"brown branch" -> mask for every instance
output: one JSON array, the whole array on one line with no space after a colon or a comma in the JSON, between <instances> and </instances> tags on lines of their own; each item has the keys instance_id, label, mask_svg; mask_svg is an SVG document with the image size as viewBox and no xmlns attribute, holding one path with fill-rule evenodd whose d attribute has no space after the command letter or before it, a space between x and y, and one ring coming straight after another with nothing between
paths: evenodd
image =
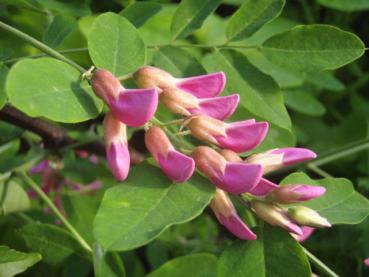
<instances>
[{"instance_id":1,"label":"brown branch","mask_svg":"<svg viewBox=\"0 0 369 277\"><path fill-rule=\"evenodd\" d=\"M50 148L58 148L69 145L73 144L74 140L69 137L66 130L61 127L46 121L38 118L34 118L30 117L21 111L13 107L6 105L0 112L0 120L4 121L30 131L40 136L45 144L45 147ZM104 145L100 142L92 142L76 147L78 149L83 150L99 155L105 155L105 150Z\"/></svg>"}]
</instances>

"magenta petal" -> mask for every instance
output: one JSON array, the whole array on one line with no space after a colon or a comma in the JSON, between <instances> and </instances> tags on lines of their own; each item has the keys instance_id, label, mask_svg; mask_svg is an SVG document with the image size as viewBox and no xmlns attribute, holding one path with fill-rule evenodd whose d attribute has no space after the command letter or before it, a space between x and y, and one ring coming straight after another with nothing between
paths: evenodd
<instances>
[{"instance_id":1,"label":"magenta petal","mask_svg":"<svg viewBox=\"0 0 369 277\"><path fill-rule=\"evenodd\" d=\"M127 125L135 127L144 125L147 122L152 118L157 108L158 102L158 94L156 89L130 89L121 91L118 100L110 99L110 107L115 117Z\"/></svg>"},{"instance_id":2,"label":"magenta petal","mask_svg":"<svg viewBox=\"0 0 369 277\"><path fill-rule=\"evenodd\" d=\"M297 241L302 242L306 240L311 236L315 229L311 227L307 226L305 226L301 227L301 229L303 234L299 236L297 236Z\"/></svg>"},{"instance_id":3,"label":"magenta petal","mask_svg":"<svg viewBox=\"0 0 369 277\"><path fill-rule=\"evenodd\" d=\"M31 174L41 173L41 172L45 171L48 167L48 160L44 160L38 163L38 164L31 168L30 173Z\"/></svg>"},{"instance_id":4,"label":"magenta petal","mask_svg":"<svg viewBox=\"0 0 369 277\"><path fill-rule=\"evenodd\" d=\"M312 151L308 149L302 148L295 148L291 147L293 148L282 148L274 150L270 153L275 154L283 154L283 164L286 165L290 165L312 159L316 158L317 155Z\"/></svg>"},{"instance_id":5,"label":"magenta petal","mask_svg":"<svg viewBox=\"0 0 369 277\"><path fill-rule=\"evenodd\" d=\"M256 240L257 237L248 227L237 214L232 214L231 218L227 218L220 214L218 219L220 223L226 227L230 232L238 238L244 240Z\"/></svg>"},{"instance_id":6,"label":"magenta petal","mask_svg":"<svg viewBox=\"0 0 369 277\"><path fill-rule=\"evenodd\" d=\"M218 96L223 90L225 86L226 80L225 74L222 72L217 72L209 74L191 77L187 78L179 79L177 83L177 87L186 92L190 93L195 96L199 98L206 98Z\"/></svg>"},{"instance_id":7,"label":"magenta petal","mask_svg":"<svg viewBox=\"0 0 369 277\"><path fill-rule=\"evenodd\" d=\"M228 118L233 114L236 109L239 102L240 98L238 94L229 95L229 96L200 99L199 102L199 108L189 109L187 110L192 114L204 114L219 120L224 120Z\"/></svg>"},{"instance_id":8,"label":"magenta petal","mask_svg":"<svg viewBox=\"0 0 369 277\"><path fill-rule=\"evenodd\" d=\"M107 160L109 167L111 170L114 176L120 181L122 181L126 179L128 175L130 163L130 158L128 148L124 143L112 143L107 152Z\"/></svg>"},{"instance_id":9,"label":"magenta petal","mask_svg":"<svg viewBox=\"0 0 369 277\"><path fill-rule=\"evenodd\" d=\"M167 155L166 159L162 156L158 154L158 162L160 167L167 176L169 178L175 182L179 183L184 182L189 179L192 175L194 171L195 167L195 163L193 159L175 150L170 150Z\"/></svg>"},{"instance_id":10,"label":"magenta petal","mask_svg":"<svg viewBox=\"0 0 369 277\"><path fill-rule=\"evenodd\" d=\"M287 226L285 226L288 231L299 236L302 236L303 234L303 232L300 226L292 222L289 223L285 225Z\"/></svg>"},{"instance_id":11,"label":"magenta petal","mask_svg":"<svg viewBox=\"0 0 369 277\"><path fill-rule=\"evenodd\" d=\"M254 164L234 163L227 163L224 174L221 178L212 178L213 183L221 189L227 192L234 194L239 194L243 193L248 192L259 182L262 175L262 166Z\"/></svg>"},{"instance_id":12,"label":"magenta petal","mask_svg":"<svg viewBox=\"0 0 369 277\"><path fill-rule=\"evenodd\" d=\"M266 135L268 130L268 122L259 122L252 124L246 122L246 124L234 123L229 124L229 126L226 130L226 136L215 136L215 138L219 144L222 148L229 149L239 153L248 151L254 148L262 142Z\"/></svg>"},{"instance_id":13,"label":"magenta petal","mask_svg":"<svg viewBox=\"0 0 369 277\"><path fill-rule=\"evenodd\" d=\"M302 196L297 200L300 201L306 201L322 196L326 191L325 187L319 186L299 185L296 186L295 185L291 192L294 192L299 194Z\"/></svg>"},{"instance_id":14,"label":"magenta petal","mask_svg":"<svg viewBox=\"0 0 369 277\"><path fill-rule=\"evenodd\" d=\"M250 191L248 192L250 193L257 196L264 196L268 194L269 192L278 187L278 185L264 178L261 178L260 182Z\"/></svg>"}]
</instances>

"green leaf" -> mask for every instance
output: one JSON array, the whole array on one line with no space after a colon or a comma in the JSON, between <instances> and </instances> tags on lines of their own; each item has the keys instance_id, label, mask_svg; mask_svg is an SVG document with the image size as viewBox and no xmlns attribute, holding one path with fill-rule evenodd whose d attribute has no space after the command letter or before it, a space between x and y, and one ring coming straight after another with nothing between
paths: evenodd
<instances>
[{"instance_id":1,"label":"green leaf","mask_svg":"<svg viewBox=\"0 0 369 277\"><path fill-rule=\"evenodd\" d=\"M95 19L92 27L89 33L88 40L88 45L89 53L94 64L98 67L107 69L117 76L122 76L135 70L146 63L146 47L144 42L137 30L128 20L123 17L113 13L106 13L99 16Z\"/></svg>"},{"instance_id":2,"label":"green leaf","mask_svg":"<svg viewBox=\"0 0 369 277\"><path fill-rule=\"evenodd\" d=\"M54 48L58 46L63 42L66 37L76 29L77 29L77 22L75 18L74 17L57 15L50 24L44 34L43 38L43 42L50 46L50 47Z\"/></svg>"},{"instance_id":3,"label":"green leaf","mask_svg":"<svg viewBox=\"0 0 369 277\"><path fill-rule=\"evenodd\" d=\"M367 0L349 0L351 1L343 0L317 0L318 3L326 7L332 8L337 10L351 12L356 11L365 10L369 9L369 1Z\"/></svg>"},{"instance_id":4,"label":"green leaf","mask_svg":"<svg viewBox=\"0 0 369 277\"><path fill-rule=\"evenodd\" d=\"M40 224L37 223L33 224L29 224L22 228L21 228L20 232L22 236L25 241L28 248L33 251L41 253L43 258L43 261L49 264L54 265L60 264L73 254L77 254L81 257L85 257L83 254L83 250L75 239L70 233L63 229L59 227L53 225L47 224Z\"/></svg>"},{"instance_id":5,"label":"green leaf","mask_svg":"<svg viewBox=\"0 0 369 277\"><path fill-rule=\"evenodd\" d=\"M285 92L284 97L286 105L291 109L304 114L314 116L320 116L325 114L326 110L324 106L320 101L307 91L304 91L304 87L300 88L292 89L286 89Z\"/></svg>"},{"instance_id":6,"label":"green leaf","mask_svg":"<svg viewBox=\"0 0 369 277\"><path fill-rule=\"evenodd\" d=\"M17 250L10 249L6 246L0 246L0 277L11 277L24 271L36 263L41 260L41 255L37 253L24 253L16 251Z\"/></svg>"},{"instance_id":7,"label":"green leaf","mask_svg":"<svg viewBox=\"0 0 369 277\"><path fill-rule=\"evenodd\" d=\"M287 129L291 129L291 121L284 105L283 95L275 81L269 76L263 73L249 62L247 58L244 55L237 51L219 51L205 57L204 64L208 71L224 71L227 77L227 81L226 90L229 92L238 92L241 97L240 103L244 107L251 113L280 127Z\"/></svg>"},{"instance_id":8,"label":"green leaf","mask_svg":"<svg viewBox=\"0 0 369 277\"><path fill-rule=\"evenodd\" d=\"M265 41L260 49L267 59L276 64L294 70L309 72L331 69L335 69L343 66L355 60L364 54L364 44L357 36L351 33L343 31L335 27L327 25L302 25L294 27L290 30L272 37Z\"/></svg>"},{"instance_id":9,"label":"green leaf","mask_svg":"<svg viewBox=\"0 0 369 277\"><path fill-rule=\"evenodd\" d=\"M280 15L284 6L285 2L284 0L260 0L256 1L250 0L246 0L236 12L232 16L229 21L227 28L227 35L228 41L232 41L239 40L249 37L258 30L265 24L271 21Z\"/></svg>"},{"instance_id":10,"label":"green leaf","mask_svg":"<svg viewBox=\"0 0 369 277\"><path fill-rule=\"evenodd\" d=\"M6 65L0 64L0 109L6 104L7 98L5 86L6 84L6 80L8 72L8 69Z\"/></svg>"},{"instance_id":11,"label":"green leaf","mask_svg":"<svg viewBox=\"0 0 369 277\"><path fill-rule=\"evenodd\" d=\"M183 0L179 5L173 17L171 25L171 31L173 39L179 39L183 38L187 36L197 29L200 28L203 22L218 6L221 2L221 0L204 0L200 1L196 0Z\"/></svg>"},{"instance_id":12,"label":"green leaf","mask_svg":"<svg viewBox=\"0 0 369 277\"><path fill-rule=\"evenodd\" d=\"M117 253L105 253L102 248L99 244L96 244L94 248L93 258L94 266L94 276L97 277L125 277L126 275L124 265L120 257Z\"/></svg>"},{"instance_id":13,"label":"green leaf","mask_svg":"<svg viewBox=\"0 0 369 277\"><path fill-rule=\"evenodd\" d=\"M303 173L293 173L285 178L280 184L304 184L325 186L326 192L323 196L301 204L302 205L309 207L319 212L322 216L327 218L331 224L357 224L363 221L369 214L369 201L363 196L354 190L352 183L348 180L343 178L327 178L319 180L313 180Z\"/></svg>"},{"instance_id":14,"label":"green leaf","mask_svg":"<svg viewBox=\"0 0 369 277\"><path fill-rule=\"evenodd\" d=\"M20 145L20 141L19 139L15 139L13 140L8 142L0 146L0 156L4 159L15 155L19 149Z\"/></svg>"},{"instance_id":15,"label":"green leaf","mask_svg":"<svg viewBox=\"0 0 369 277\"><path fill-rule=\"evenodd\" d=\"M170 46L166 46L155 52L153 59L154 65L160 68L169 72L174 76L179 77L192 76L196 75L205 74L206 72L204 68L195 57L188 52L182 49Z\"/></svg>"},{"instance_id":16,"label":"green leaf","mask_svg":"<svg viewBox=\"0 0 369 277\"><path fill-rule=\"evenodd\" d=\"M162 173L160 169L146 163L143 163L133 168L127 181L107 190L102 201L94 222L94 235L98 242L107 250L125 251L131 249L141 246L149 242L158 236L163 230L172 225L186 222L198 216L208 204L214 192L214 187L204 178L196 174L187 182L180 184L173 183Z\"/></svg>"},{"instance_id":17,"label":"green leaf","mask_svg":"<svg viewBox=\"0 0 369 277\"><path fill-rule=\"evenodd\" d=\"M146 23L145 22L160 11L162 7L159 3L147 2L137 2L130 5L122 11L121 10L120 15L124 16L127 19L137 28L138 28Z\"/></svg>"},{"instance_id":18,"label":"green leaf","mask_svg":"<svg viewBox=\"0 0 369 277\"><path fill-rule=\"evenodd\" d=\"M219 260L218 277L237 276L268 277L276 276L291 277L311 277L311 271L307 258L298 242L285 230L265 224L263 228L256 229L256 233L258 237L256 241L245 241L237 240L223 252Z\"/></svg>"},{"instance_id":19,"label":"green leaf","mask_svg":"<svg viewBox=\"0 0 369 277\"><path fill-rule=\"evenodd\" d=\"M216 256L208 254L203 254L197 254L189 255L173 259L167 262L156 270L147 275L147 277L174 277L172 276L181 277L185 277L189 276L194 277L217 277L217 266L218 262Z\"/></svg>"},{"instance_id":20,"label":"green leaf","mask_svg":"<svg viewBox=\"0 0 369 277\"><path fill-rule=\"evenodd\" d=\"M34 117L42 116L55 121L69 123L75 123L85 121L96 117L102 109L102 103L93 93L87 81L80 81L80 72L69 65L55 59L49 58L42 58L38 59L26 59L22 60L13 66L9 73L6 86L10 103L28 115Z\"/></svg>"},{"instance_id":21,"label":"green leaf","mask_svg":"<svg viewBox=\"0 0 369 277\"><path fill-rule=\"evenodd\" d=\"M18 183L13 180L7 181L0 183L0 215L5 215L11 213L28 210L30 207L30 202L26 192L24 190Z\"/></svg>"},{"instance_id":22,"label":"green leaf","mask_svg":"<svg viewBox=\"0 0 369 277\"><path fill-rule=\"evenodd\" d=\"M47 9L53 11L57 13L69 15L74 16L81 16L90 14L91 12L89 8L87 3L84 2L86 1L69 1L47 0L36 0L37 3Z\"/></svg>"}]
</instances>

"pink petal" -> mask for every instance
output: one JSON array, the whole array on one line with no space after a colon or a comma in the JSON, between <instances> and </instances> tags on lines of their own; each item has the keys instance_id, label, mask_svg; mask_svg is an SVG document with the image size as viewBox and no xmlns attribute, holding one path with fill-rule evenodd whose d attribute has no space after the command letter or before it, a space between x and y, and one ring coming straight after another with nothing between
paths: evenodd
<instances>
[{"instance_id":1,"label":"pink petal","mask_svg":"<svg viewBox=\"0 0 369 277\"><path fill-rule=\"evenodd\" d=\"M250 193L257 196L263 196L268 194L269 192L278 187L278 185L264 178L261 178L260 182L250 191L248 192Z\"/></svg>"},{"instance_id":2,"label":"pink petal","mask_svg":"<svg viewBox=\"0 0 369 277\"><path fill-rule=\"evenodd\" d=\"M120 142L113 142L109 148L107 152L107 160L109 167L111 170L114 176L120 181L122 181L126 179L128 175L130 163L130 158L128 148L124 143Z\"/></svg>"},{"instance_id":3,"label":"pink petal","mask_svg":"<svg viewBox=\"0 0 369 277\"><path fill-rule=\"evenodd\" d=\"M219 222L223 225L234 235L238 238L242 240L256 240L257 237L248 227L237 214L233 214L231 217L227 218L220 214L218 217Z\"/></svg>"},{"instance_id":4,"label":"pink petal","mask_svg":"<svg viewBox=\"0 0 369 277\"><path fill-rule=\"evenodd\" d=\"M262 142L266 135L268 130L268 122L260 122L251 124L246 121L246 124L235 123L237 124L231 123L226 130L226 136L214 136L220 146L223 148L232 150L239 153L248 151L254 148Z\"/></svg>"},{"instance_id":5,"label":"pink petal","mask_svg":"<svg viewBox=\"0 0 369 277\"><path fill-rule=\"evenodd\" d=\"M322 196L326 191L325 187L319 186L299 185L294 185L292 191L290 192L295 193L297 193L301 195L298 200L301 201L306 201Z\"/></svg>"},{"instance_id":6,"label":"pink petal","mask_svg":"<svg viewBox=\"0 0 369 277\"><path fill-rule=\"evenodd\" d=\"M302 242L306 240L311 236L315 229L311 227L307 226L305 226L301 227L301 229L303 234L299 236L296 237L297 241Z\"/></svg>"},{"instance_id":7,"label":"pink petal","mask_svg":"<svg viewBox=\"0 0 369 277\"><path fill-rule=\"evenodd\" d=\"M43 172L44 171L48 168L48 160L44 160L40 162L36 165L37 166L32 167L30 171L30 174L34 174Z\"/></svg>"},{"instance_id":8,"label":"pink petal","mask_svg":"<svg viewBox=\"0 0 369 277\"><path fill-rule=\"evenodd\" d=\"M369 257L364 260L364 264L365 266L369 266Z\"/></svg>"},{"instance_id":9,"label":"pink petal","mask_svg":"<svg viewBox=\"0 0 369 277\"><path fill-rule=\"evenodd\" d=\"M270 153L275 154L279 154L283 153L283 164L286 165L290 165L312 159L316 158L317 155L312 151L308 149L302 148L281 148L279 149L274 150Z\"/></svg>"},{"instance_id":10,"label":"pink petal","mask_svg":"<svg viewBox=\"0 0 369 277\"><path fill-rule=\"evenodd\" d=\"M206 98L218 96L223 90L225 86L226 80L226 75L222 72L217 72L209 74L191 77L187 78L179 79L178 78L177 87L186 92L190 93L199 98Z\"/></svg>"},{"instance_id":11,"label":"pink petal","mask_svg":"<svg viewBox=\"0 0 369 277\"><path fill-rule=\"evenodd\" d=\"M288 231L299 236L302 236L303 234L303 232L300 226L292 222L290 222L285 225L285 226Z\"/></svg>"},{"instance_id":12,"label":"pink petal","mask_svg":"<svg viewBox=\"0 0 369 277\"><path fill-rule=\"evenodd\" d=\"M192 114L205 114L211 117L215 118L219 120L224 120L228 118L233 114L236 109L239 102L240 98L238 94L229 95L229 96L200 99L199 102L199 108L193 108L187 110Z\"/></svg>"},{"instance_id":13,"label":"pink petal","mask_svg":"<svg viewBox=\"0 0 369 277\"><path fill-rule=\"evenodd\" d=\"M234 194L239 194L243 193L248 192L257 185L261 178L262 174L262 167L259 165L239 163L232 163L230 162L226 164L224 175L220 178L212 178L213 183L221 189L227 192Z\"/></svg>"},{"instance_id":14,"label":"pink petal","mask_svg":"<svg viewBox=\"0 0 369 277\"><path fill-rule=\"evenodd\" d=\"M179 183L187 181L193 174L195 167L195 163L193 159L175 150L170 150L168 153L166 158L159 154L158 157L158 162L160 167L167 176L167 177L175 182Z\"/></svg>"},{"instance_id":15,"label":"pink petal","mask_svg":"<svg viewBox=\"0 0 369 277\"><path fill-rule=\"evenodd\" d=\"M133 89L125 90L121 91L118 99L109 98L110 107L115 117L127 125L135 127L143 125L151 119L156 111L158 103L158 94L155 88L151 89Z\"/></svg>"}]
</instances>

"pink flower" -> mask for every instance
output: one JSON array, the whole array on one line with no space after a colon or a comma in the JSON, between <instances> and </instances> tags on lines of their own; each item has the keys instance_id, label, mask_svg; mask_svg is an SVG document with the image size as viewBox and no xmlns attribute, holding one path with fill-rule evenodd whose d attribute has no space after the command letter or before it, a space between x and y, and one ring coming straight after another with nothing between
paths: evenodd
<instances>
[{"instance_id":1,"label":"pink flower","mask_svg":"<svg viewBox=\"0 0 369 277\"><path fill-rule=\"evenodd\" d=\"M266 135L268 130L268 122L255 122L255 120L250 120L228 123L203 115L199 115L197 116L193 116L186 120L184 124L186 126L190 129L192 135L197 138L203 141L214 144L220 147L238 152L245 152L254 148L262 142Z\"/></svg>"},{"instance_id":2,"label":"pink flower","mask_svg":"<svg viewBox=\"0 0 369 277\"><path fill-rule=\"evenodd\" d=\"M262 170L260 165L253 165L236 162L229 162L219 153L209 147L204 146L200 146L193 149L192 156L195 160L198 169L210 179L214 185L223 190L233 194L241 194L249 191L260 181Z\"/></svg>"},{"instance_id":3,"label":"pink flower","mask_svg":"<svg viewBox=\"0 0 369 277\"><path fill-rule=\"evenodd\" d=\"M217 189L214 197L210 204L210 206L215 214L219 222L226 228L234 235L240 239L245 240L255 240L257 237L248 227L242 220L238 215L231 201L227 195L223 190Z\"/></svg>"},{"instance_id":4,"label":"pink flower","mask_svg":"<svg viewBox=\"0 0 369 277\"><path fill-rule=\"evenodd\" d=\"M278 203L287 204L312 200L321 196L326 192L325 188L321 186L312 186L300 184L296 184L294 185L287 185L278 187L272 190L268 195L268 197Z\"/></svg>"},{"instance_id":5,"label":"pink flower","mask_svg":"<svg viewBox=\"0 0 369 277\"><path fill-rule=\"evenodd\" d=\"M217 96L222 92L225 86L226 80L225 74L223 72L219 72L203 75L185 78L176 78L167 72L158 68L150 66L145 66L137 70L134 74L134 78L140 87L145 88L157 88L160 93L168 89L174 89L179 90L182 92L189 93L198 98L209 98Z\"/></svg>"},{"instance_id":6,"label":"pink flower","mask_svg":"<svg viewBox=\"0 0 369 277\"><path fill-rule=\"evenodd\" d=\"M364 260L364 265L369 267L369 257Z\"/></svg>"},{"instance_id":7,"label":"pink flower","mask_svg":"<svg viewBox=\"0 0 369 277\"><path fill-rule=\"evenodd\" d=\"M309 238L315 230L314 228L307 226L303 226L301 227L302 231L302 235L290 234L299 242L303 242Z\"/></svg>"},{"instance_id":8,"label":"pink flower","mask_svg":"<svg viewBox=\"0 0 369 277\"><path fill-rule=\"evenodd\" d=\"M112 113L107 113L103 124L105 133L104 137L106 149L107 157L107 161L110 168L114 176L120 181L122 181L126 179L128 175L130 164L130 159L127 142L126 127L122 122L115 118Z\"/></svg>"},{"instance_id":9,"label":"pink flower","mask_svg":"<svg viewBox=\"0 0 369 277\"><path fill-rule=\"evenodd\" d=\"M179 183L184 182L189 179L192 175L194 171L195 167L195 163L193 159L181 153L175 149L166 135L163 130L156 126L152 126L145 134L145 143L147 148L159 165L168 178L174 181Z\"/></svg>"},{"instance_id":10,"label":"pink flower","mask_svg":"<svg viewBox=\"0 0 369 277\"><path fill-rule=\"evenodd\" d=\"M279 148L271 150L265 152L252 155L248 157L245 161L248 163L259 164L263 166L263 170L264 174L282 167L305 161L316 158L316 154L312 151L308 149L302 148Z\"/></svg>"},{"instance_id":11,"label":"pink flower","mask_svg":"<svg viewBox=\"0 0 369 277\"><path fill-rule=\"evenodd\" d=\"M145 89L126 89L120 84L119 80L112 75L108 70L96 70L91 80L93 89L96 95L99 97L108 105L115 117L128 126L142 126L152 118L157 108L158 102L158 94L155 88Z\"/></svg>"},{"instance_id":12,"label":"pink flower","mask_svg":"<svg viewBox=\"0 0 369 277\"><path fill-rule=\"evenodd\" d=\"M272 225L282 227L290 232L301 236L303 233L300 227L292 221L284 210L278 206L274 204L266 202L254 200L251 202L251 206L257 215L262 219Z\"/></svg>"}]
</instances>

